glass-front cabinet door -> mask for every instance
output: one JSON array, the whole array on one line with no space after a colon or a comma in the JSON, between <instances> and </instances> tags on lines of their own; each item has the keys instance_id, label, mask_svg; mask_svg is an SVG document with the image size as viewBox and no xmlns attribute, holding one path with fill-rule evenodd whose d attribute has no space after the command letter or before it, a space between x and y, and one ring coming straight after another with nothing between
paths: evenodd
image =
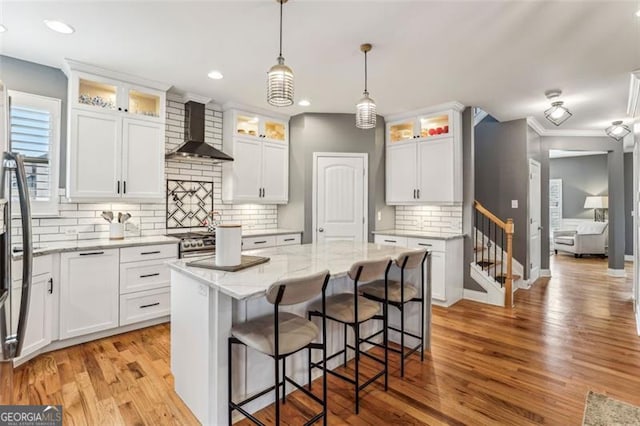
<instances>
[{"instance_id":1,"label":"glass-front cabinet door","mask_svg":"<svg viewBox=\"0 0 640 426\"><path fill-rule=\"evenodd\" d=\"M249 114L237 113L235 116L235 122L234 127L236 135L247 136L259 137L260 133L260 118Z\"/></svg>"},{"instance_id":2,"label":"glass-front cabinet door","mask_svg":"<svg viewBox=\"0 0 640 426\"><path fill-rule=\"evenodd\" d=\"M92 79L80 77L77 81L78 87L76 100L78 104L91 106L96 108L100 108L110 110L116 110L118 105L118 87L114 84L106 82L98 81Z\"/></svg>"},{"instance_id":3,"label":"glass-front cabinet door","mask_svg":"<svg viewBox=\"0 0 640 426\"><path fill-rule=\"evenodd\" d=\"M415 134L414 132L415 122L413 119L407 119L407 120L399 122L389 124L389 128L388 132L390 141L390 143L394 143L401 142L406 140L413 139Z\"/></svg>"},{"instance_id":4,"label":"glass-front cabinet door","mask_svg":"<svg viewBox=\"0 0 640 426\"><path fill-rule=\"evenodd\" d=\"M450 135L450 118L448 113L442 113L428 116L422 116L418 118L419 133L419 137L423 138L446 137Z\"/></svg>"},{"instance_id":5,"label":"glass-front cabinet door","mask_svg":"<svg viewBox=\"0 0 640 426\"><path fill-rule=\"evenodd\" d=\"M125 112L151 117L160 117L161 111L161 96L147 91L131 88L126 88L128 103L126 107Z\"/></svg>"},{"instance_id":6,"label":"glass-front cabinet door","mask_svg":"<svg viewBox=\"0 0 640 426\"><path fill-rule=\"evenodd\" d=\"M265 118L263 121L263 129L262 133L264 137L273 141L284 142L286 141L286 126L283 122Z\"/></svg>"}]
</instances>

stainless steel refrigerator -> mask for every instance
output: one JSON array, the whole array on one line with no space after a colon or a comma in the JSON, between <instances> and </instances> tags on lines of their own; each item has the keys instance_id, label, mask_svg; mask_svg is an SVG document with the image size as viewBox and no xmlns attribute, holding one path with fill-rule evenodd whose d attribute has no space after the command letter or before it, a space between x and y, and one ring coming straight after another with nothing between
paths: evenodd
<instances>
[{"instance_id":1,"label":"stainless steel refrigerator","mask_svg":"<svg viewBox=\"0 0 640 426\"><path fill-rule=\"evenodd\" d=\"M11 152L10 135L10 100L5 85L0 80L0 151L2 152L0 160L0 405L13 404L13 360L20 356L25 337L31 288L33 252L29 195L23 156L17 153ZM22 278L20 283L12 283L12 250L11 231L12 205L14 218L20 218L21 225L22 267Z\"/></svg>"}]
</instances>

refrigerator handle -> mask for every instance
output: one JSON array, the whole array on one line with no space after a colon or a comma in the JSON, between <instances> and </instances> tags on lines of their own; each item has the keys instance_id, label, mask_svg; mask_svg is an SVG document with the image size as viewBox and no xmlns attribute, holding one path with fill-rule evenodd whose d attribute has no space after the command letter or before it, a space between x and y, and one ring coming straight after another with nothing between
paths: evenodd
<instances>
[{"instance_id":1,"label":"refrigerator handle","mask_svg":"<svg viewBox=\"0 0 640 426\"><path fill-rule=\"evenodd\" d=\"M8 342L8 351L11 357L16 357L20 356L26 331L26 325L30 300L32 276L33 252L31 220L31 214L28 189L24 164L23 156L16 153L7 152L4 155L4 161L11 161L15 162L16 181L22 220L23 266L21 293L21 300L17 328L15 337Z\"/></svg>"}]
</instances>

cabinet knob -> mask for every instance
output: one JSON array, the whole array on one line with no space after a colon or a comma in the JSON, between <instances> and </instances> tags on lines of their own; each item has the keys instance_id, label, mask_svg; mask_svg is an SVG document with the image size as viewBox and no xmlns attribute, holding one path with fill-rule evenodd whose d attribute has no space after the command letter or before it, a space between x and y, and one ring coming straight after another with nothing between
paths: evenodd
<instances>
[{"instance_id":1,"label":"cabinet knob","mask_svg":"<svg viewBox=\"0 0 640 426\"><path fill-rule=\"evenodd\" d=\"M118 107L118 111L122 111L122 108L120 107Z\"/></svg>"},{"instance_id":2,"label":"cabinet knob","mask_svg":"<svg viewBox=\"0 0 640 426\"><path fill-rule=\"evenodd\" d=\"M124 109L125 112L128 112L128 109Z\"/></svg>"}]
</instances>

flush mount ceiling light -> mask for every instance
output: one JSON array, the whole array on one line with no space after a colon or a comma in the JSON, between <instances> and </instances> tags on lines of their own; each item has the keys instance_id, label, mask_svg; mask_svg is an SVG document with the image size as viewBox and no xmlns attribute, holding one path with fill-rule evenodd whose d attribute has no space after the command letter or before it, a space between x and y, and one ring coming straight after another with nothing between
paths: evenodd
<instances>
[{"instance_id":1,"label":"flush mount ceiling light","mask_svg":"<svg viewBox=\"0 0 640 426\"><path fill-rule=\"evenodd\" d=\"M0 33L3 33L7 31L7 29L4 25L0 24Z\"/></svg>"},{"instance_id":2,"label":"flush mount ceiling light","mask_svg":"<svg viewBox=\"0 0 640 426\"><path fill-rule=\"evenodd\" d=\"M621 140L631 132L630 128L626 125L624 125L622 121L614 121L611 126L606 129L606 134L617 141Z\"/></svg>"},{"instance_id":3,"label":"flush mount ceiling light","mask_svg":"<svg viewBox=\"0 0 640 426\"><path fill-rule=\"evenodd\" d=\"M554 125L559 126L573 115L567 108L563 106L564 102L557 100L562 93L560 90L550 90L544 93L548 99L552 101L551 108L547 109L544 113L546 119L553 123Z\"/></svg>"},{"instance_id":4,"label":"flush mount ceiling light","mask_svg":"<svg viewBox=\"0 0 640 426\"><path fill-rule=\"evenodd\" d=\"M280 5L280 37L279 35L280 44L279 55L277 59L277 64L272 67L268 72L267 85L267 100L270 105L281 107L293 105L294 99L294 79L293 72L284 62L284 58L282 55L282 27L283 5L288 0L276 0Z\"/></svg>"},{"instance_id":5,"label":"flush mount ceiling light","mask_svg":"<svg viewBox=\"0 0 640 426\"><path fill-rule=\"evenodd\" d=\"M636 17L640 17L640 9L636 11L635 14Z\"/></svg>"},{"instance_id":6,"label":"flush mount ceiling light","mask_svg":"<svg viewBox=\"0 0 640 426\"><path fill-rule=\"evenodd\" d=\"M44 24L50 29L56 32L63 34L71 34L75 32L75 29L69 25L63 22L55 20L43 20Z\"/></svg>"},{"instance_id":7,"label":"flush mount ceiling light","mask_svg":"<svg viewBox=\"0 0 640 426\"><path fill-rule=\"evenodd\" d=\"M223 74L220 71L216 70L212 70L206 75L211 79L218 80L223 78Z\"/></svg>"},{"instance_id":8,"label":"flush mount ceiling light","mask_svg":"<svg viewBox=\"0 0 640 426\"><path fill-rule=\"evenodd\" d=\"M300 106L306 107L311 105L310 101L306 99L303 99L299 101L298 104Z\"/></svg>"},{"instance_id":9,"label":"flush mount ceiling light","mask_svg":"<svg viewBox=\"0 0 640 426\"><path fill-rule=\"evenodd\" d=\"M356 119L356 126L361 129L370 129L376 127L376 105L373 99L369 98L369 93L367 87L367 53L372 49L372 45L368 43L360 45L360 49L364 54L364 65L365 63L364 72L364 89L363 96L357 104Z\"/></svg>"}]
</instances>

